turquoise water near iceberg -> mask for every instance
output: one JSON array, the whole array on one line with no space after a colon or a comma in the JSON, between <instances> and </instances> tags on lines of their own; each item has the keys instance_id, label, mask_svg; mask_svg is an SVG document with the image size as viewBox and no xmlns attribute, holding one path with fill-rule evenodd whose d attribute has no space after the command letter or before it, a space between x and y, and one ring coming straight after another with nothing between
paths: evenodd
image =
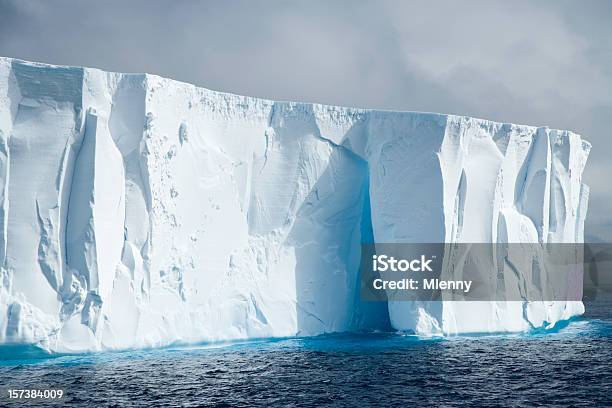
<instances>
[{"instance_id":1,"label":"turquoise water near iceberg","mask_svg":"<svg viewBox=\"0 0 612 408\"><path fill-rule=\"evenodd\" d=\"M60 403L69 406L404 406L612 406L612 302L598 301L587 305L587 314L551 331L524 334L426 339L390 333L335 335L220 345L43 358L37 350L22 348L4 348L0 350L0 406L18 406L24 403L6 400L6 388L63 388L67 394L60 402L42 401L27 405L56 406Z\"/></svg>"}]
</instances>

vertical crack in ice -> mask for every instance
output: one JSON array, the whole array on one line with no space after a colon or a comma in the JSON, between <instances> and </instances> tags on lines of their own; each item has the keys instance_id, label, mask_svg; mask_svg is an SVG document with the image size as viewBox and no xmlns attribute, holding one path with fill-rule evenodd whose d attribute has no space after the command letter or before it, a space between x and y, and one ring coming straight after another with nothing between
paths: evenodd
<instances>
[{"instance_id":1,"label":"vertical crack in ice","mask_svg":"<svg viewBox=\"0 0 612 408\"><path fill-rule=\"evenodd\" d=\"M0 128L0 152L4 157L4 159L0 159L0 168L2 180L2 194L0 202L0 219L2 231L0 238L0 266L2 269L6 269L6 259L8 234L9 206L9 193L10 171L10 159L11 161L10 151L8 147L10 133L7 134Z\"/></svg>"},{"instance_id":2,"label":"vertical crack in ice","mask_svg":"<svg viewBox=\"0 0 612 408\"><path fill-rule=\"evenodd\" d=\"M38 257L38 263L43 274L53 289L59 294L59 289L60 283L55 273L61 273L60 264L53 264L52 260L59 261L60 254L55 253L58 249L53 241L53 234L55 227L50 217L44 216L41 212L40 204L38 199L36 199L36 209L39 232Z\"/></svg>"},{"instance_id":3,"label":"vertical crack in ice","mask_svg":"<svg viewBox=\"0 0 612 408\"><path fill-rule=\"evenodd\" d=\"M265 141L264 159L258 174L262 173L267 163L268 159L269 150L275 136L273 126L275 118L276 110L276 101L271 106L268 118L268 125L264 132Z\"/></svg>"}]
</instances>

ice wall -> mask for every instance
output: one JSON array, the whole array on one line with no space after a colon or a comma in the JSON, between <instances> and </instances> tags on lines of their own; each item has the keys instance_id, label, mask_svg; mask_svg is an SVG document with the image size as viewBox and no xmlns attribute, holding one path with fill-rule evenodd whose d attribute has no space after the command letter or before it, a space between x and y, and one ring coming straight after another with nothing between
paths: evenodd
<instances>
[{"instance_id":1,"label":"ice wall","mask_svg":"<svg viewBox=\"0 0 612 408\"><path fill-rule=\"evenodd\" d=\"M15 343L34 344L53 351L76 351L159 346L176 343L317 334L353 330L395 328L424 334L524 330L582 313L582 303L527 304L523 302L399 303L360 302L358 269L361 242L511 242L515 240L550 242L580 242L589 190L580 181L589 145L571 132L505 124L448 115L374 111L312 104L276 102L216 92L152 75L109 73L94 69L61 67L0 58L0 267L0 344Z\"/></svg>"},{"instance_id":2,"label":"ice wall","mask_svg":"<svg viewBox=\"0 0 612 408\"><path fill-rule=\"evenodd\" d=\"M406 243L461 243L459 251L467 251L470 243L566 243L583 242L583 230L588 198L588 187L580 181L591 145L572 132L497 123L472 118L452 116L432 116L429 121L411 114L389 118L387 114L373 113L370 125L368 160L371 174L370 190L374 233L377 242ZM389 314L393 328L425 334L516 332L542 327L553 327L556 322L584 313L583 303L576 301L551 301L542 295L539 302L535 296L528 301L428 302L389 301ZM501 246L492 246L488 257L481 253L470 271L479 270L481 276L495 281L500 273L503 283L518 286L526 282L515 277L516 273L531 275L534 267L530 262L517 271L508 269L507 260L498 261L495 251ZM579 279L569 283L567 290L580 292L567 298L581 298L582 281L579 269ZM539 283L530 278L528 283L538 289Z\"/></svg>"}]
</instances>

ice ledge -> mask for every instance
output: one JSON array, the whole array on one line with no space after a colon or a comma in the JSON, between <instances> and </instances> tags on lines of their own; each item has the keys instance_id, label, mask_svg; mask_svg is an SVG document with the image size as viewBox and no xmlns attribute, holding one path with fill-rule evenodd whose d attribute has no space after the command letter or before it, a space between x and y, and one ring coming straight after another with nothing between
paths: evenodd
<instances>
[{"instance_id":1,"label":"ice ledge","mask_svg":"<svg viewBox=\"0 0 612 408\"><path fill-rule=\"evenodd\" d=\"M212 90L189 83L149 73L122 73L102 70L97 68L58 65L24 60L8 57L0 56L0 65L10 66L14 64L42 71L54 72L58 71L71 72L77 76L85 76L89 71L93 76L104 75L116 78L120 77L139 78L150 85L152 90L165 86L171 86L191 88L197 93L210 98L212 102L222 100L226 106L233 105L244 110L236 110L245 114L254 112L247 109L256 108L264 111L273 109L275 104L297 116L306 119L313 118L337 127L350 126L356 122L365 120L370 117L380 120L389 117L407 115L430 116L432 120L444 121L448 119L454 122L460 121L477 123L487 127L496 127L530 131L532 132L541 129L549 131L561 132L571 135L576 133L570 130L564 130L542 126L535 126L502 122L463 115L416 111L383 110L379 109L348 107L309 102L279 101ZM226 108L221 105L217 106L213 104L209 107L214 111L221 112ZM590 150L591 145L588 141L583 140L585 151Z\"/></svg>"}]
</instances>

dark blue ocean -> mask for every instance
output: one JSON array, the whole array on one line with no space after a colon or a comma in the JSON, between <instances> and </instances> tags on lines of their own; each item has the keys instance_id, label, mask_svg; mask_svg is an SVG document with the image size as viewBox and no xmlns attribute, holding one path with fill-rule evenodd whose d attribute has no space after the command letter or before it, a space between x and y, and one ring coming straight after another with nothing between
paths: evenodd
<instances>
[{"instance_id":1,"label":"dark blue ocean","mask_svg":"<svg viewBox=\"0 0 612 408\"><path fill-rule=\"evenodd\" d=\"M391 333L324 336L306 339L290 339L211 346L47 358L42 358L23 349L3 350L0 356L0 406L13 405L5 396L7 388L63 388L67 394L60 403L71 406L307 406L491 406L574 406L603 407L612 405L612 302L588 303L586 315L550 332L539 332L519 335L487 336L426 340Z\"/></svg>"}]
</instances>

